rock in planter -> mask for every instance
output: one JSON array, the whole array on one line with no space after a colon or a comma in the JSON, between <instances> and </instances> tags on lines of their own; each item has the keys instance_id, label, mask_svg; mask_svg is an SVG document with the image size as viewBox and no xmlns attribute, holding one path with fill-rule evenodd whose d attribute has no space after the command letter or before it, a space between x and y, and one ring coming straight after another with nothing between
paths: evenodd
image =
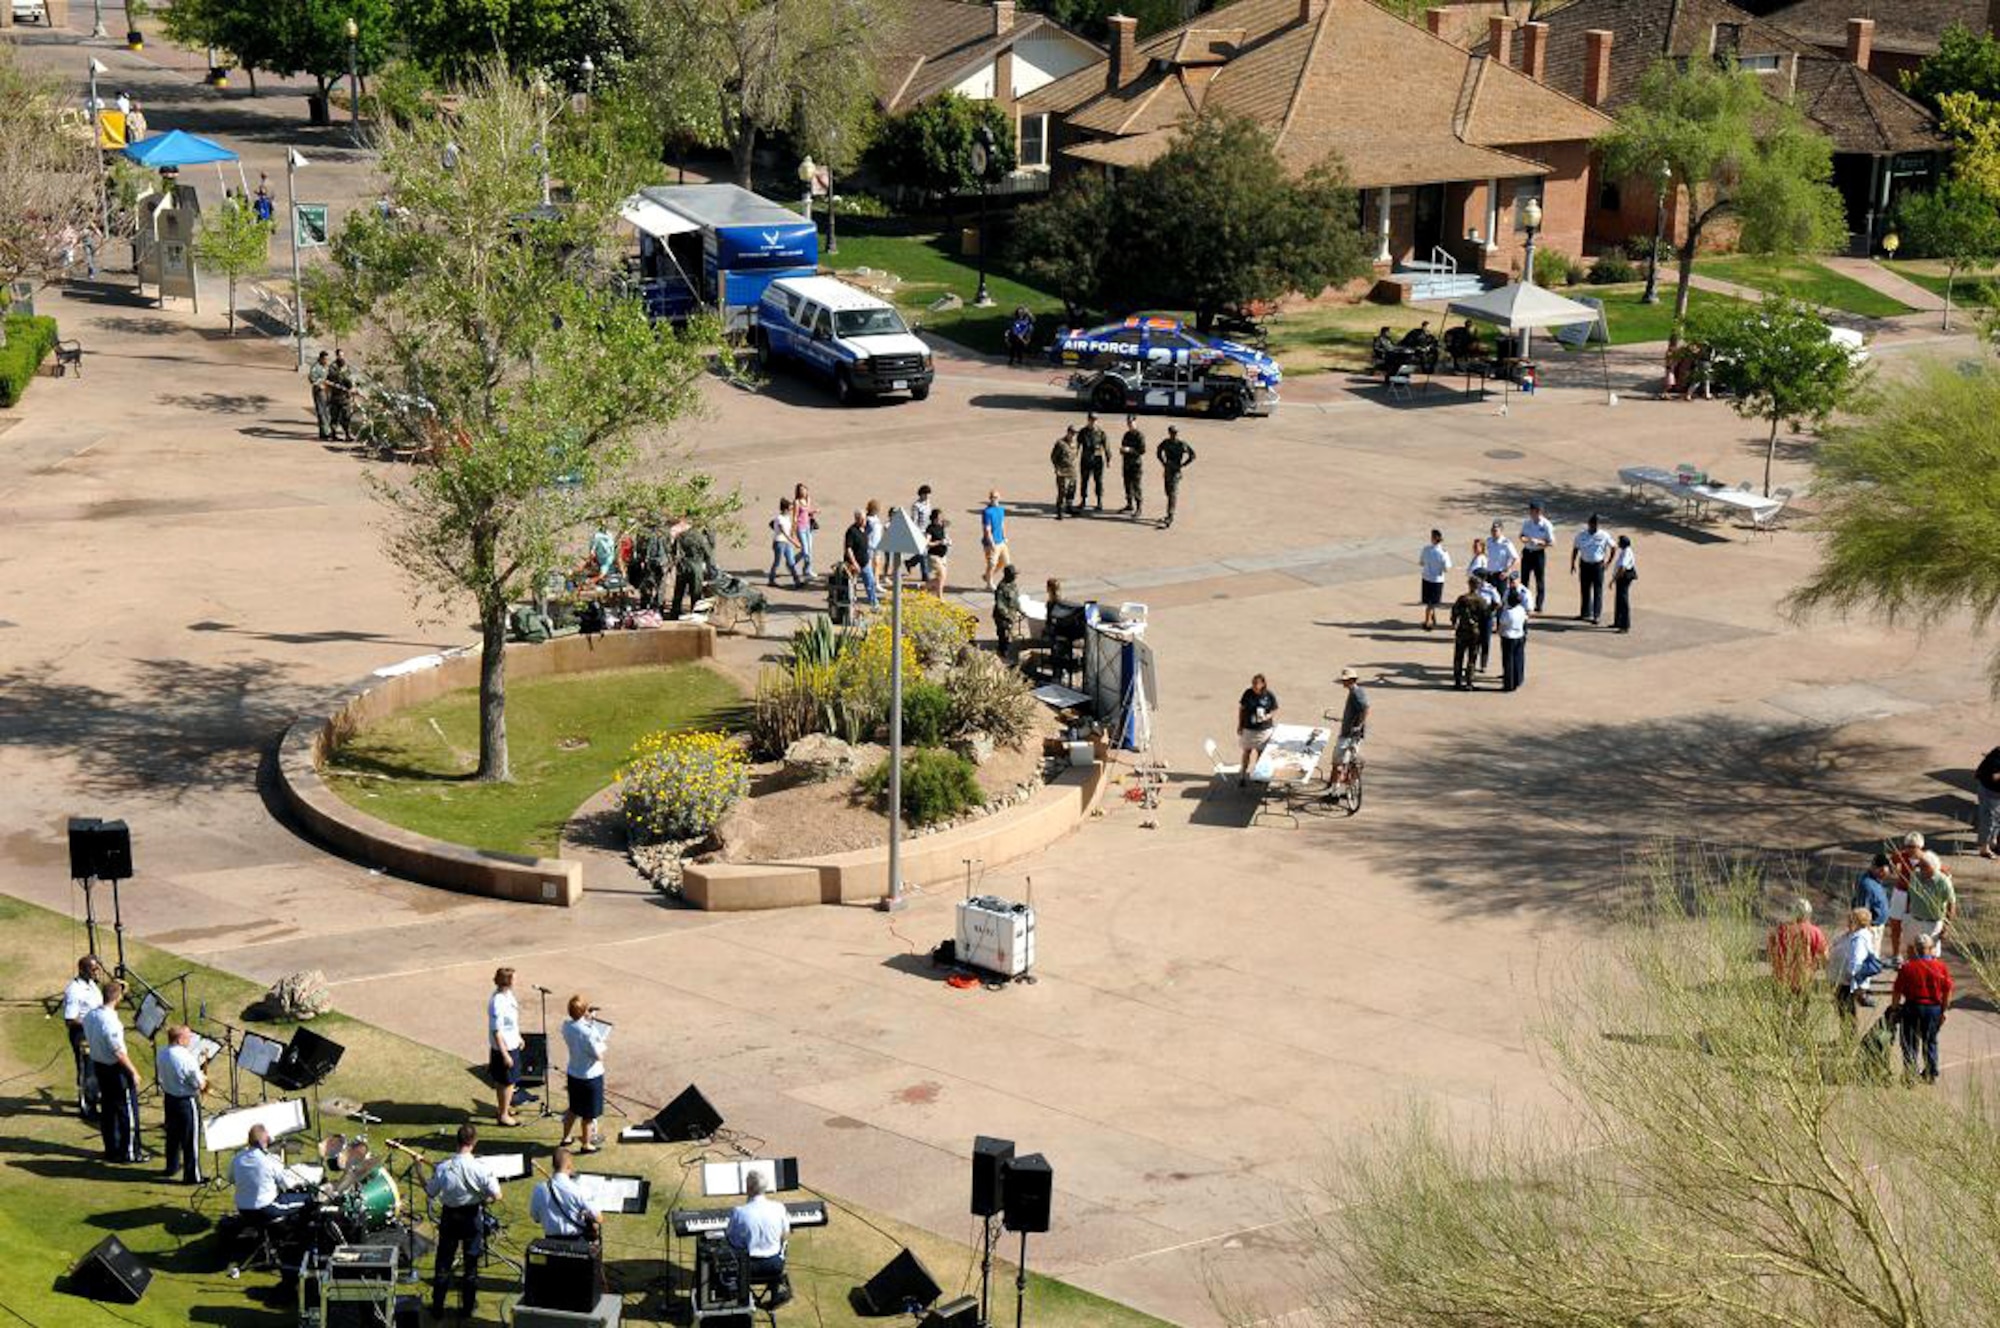
<instances>
[{"instance_id":1,"label":"rock in planter","mask_svg":"<svg viewBox=\"0 0 2000 1328\"><path fill-rule=\"evenodd\" d=\"M984 765L994 757L996 745L992 737L984 733L975 733L953 742L953 750L976 765Z\"/></svg>"},{"instance_id":2,"label":"rock in planter","mask_svg":"<svg viewBox=\"0 0 2000 1328\"><path fill-rule=\"evenodd\" d=\"M811 734L797 740L786 749L782 763L786 775L804 781L821 782L856 773L858 758L854 747L841 739L825 734Z\"/></svg>"},{"instance_id":3,"label":"rock in planter","mask_svg":"<svg viewBox=\"0 0 2000 1328\"><path fill-rule=\"evenodd\" d=\"M719 855L723 861L743 861L743 852L756 833L757 825L752 813L752 800L742 798L726 812L715 829L714 836L719 846Z\"/></svg>"},{"instance_id":4,"label":"rock in planter","mask_svg":"<svg viewBox=\"0 0 2000 1328\"><path fill-rule=\"evenodd\" d=\"M266 1018L274 1020L305 1021L329 1010L332 1003L326 980L321 970L309 970L284 976L269 989L259 1004Z\"/></svg>"}]
</instances>

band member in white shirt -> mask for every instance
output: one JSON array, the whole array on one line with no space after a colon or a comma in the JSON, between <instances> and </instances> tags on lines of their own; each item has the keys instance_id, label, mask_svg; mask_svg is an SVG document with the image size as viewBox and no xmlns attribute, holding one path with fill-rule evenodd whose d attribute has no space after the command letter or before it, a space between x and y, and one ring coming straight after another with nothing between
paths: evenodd
<instances>
[{"instance_id":1,"label":"band member in white shirt","mask_svg":"<svg viewBox=\"0 0 2000 1328\"><path fill-rule=\"evenodd\" d=\"M127 1054L123 1026L117 1007L126 990L122 981L114 979L103 988L104 1004L84 1015L83 1030L99 1093L100 1104L100 1129L107 1161L138 1162L146 1159L140 1145L137 1111L139 1073Z\"/></svg>"},{"instance_id":2,"label":"band member in white shirt","mask_svg":"<svg viewBox=\"0 0 2000 1328\"><path fill-rule=\"evenodd\" d=\"M1521 547L1520 560L1523 585L1533 582L1534 594L1532 612L1539 614L1544 607L1546 596L1546 556L1555 539L1555 528L1545 515L1539 502L1531 502L1520 530Z\"/></svg>"},{"instance_id":3,"label":"band member in white shirt","mask_svg":"<svg viewBox=\"0 0 2000 1328\"><path fill-rule=\"evenodd\" d=\"M207 1079L193 1048L194 1033L186 1024L177 1024L169 1030L167 1043L156 1055L156 1080L162 1092L165 1122L164 1175L171 1180L178 1170L183 1184L201 1183L198 1132L198 1099L207 1087Z\"/></svg>"},{"instance_id":4,"label":"band member in white shirt","mask_svg":"<svg viewBox=\"0 0 2000 1328\"><path fill-rule=\"evenodd\" d=\"M477 1296L476 1282L478 1261L483 1252L484 1232L481 1220L482 1205L501 1200L500 1186L484 1162L473 1155L478 1136L474 1124L462 1123L457 1132L457 1150L452 1157L436 1165L425 1187L429 1196L440 1203L431 1308L433 1318L442 1318L446 1287L462 1251L463 1270L459 1280L461 1312L466 1319L474 1316Z\"/></svg>"},{"instance_id":5,"label":"band member in white shirt","mask_svg":"<svg viewBox=\"0 0 2000 1328\"><path fill-rule=\"evenodd\" d=\"M78 959L76 976L64 988L61 1010L75 1062L80 1114L87 1121L96 1121L99 1112L98 1089L83 1030L84 1016L104 1003L100 984L105 975L97 957L92 953Z\"/></svg>"},{"instance_id":6,"label":"band member in white shirt","mask_svg":"<svg viewBox=\"0 0 2000 1328\"><path fill-rule=\"evenodd\" d=\"M576 1181L573 1155L568 1148L558 1147L553 1155L550 1179L536 1185L531 1195L529 1215L543 1227L545 1235L554 1238L581 1238L596 1242L601 1236L601 1214L590 1205Z\"/></svg>"},{"instance_id":7,"label":"band member in white shirt","mask_svg":"<svg viewBox=\"0 0 2000 1328\"><path fill-rule=\"evenodd\" d=\"M523 1040L520 1030L518 1000L513 990L515 969L501 966L494 974L494 990L489 999L487 1013L489 1048L488 1071L496 1091L496 1122L503 1127L517 1126L519 1122L513 1111L514 1090L521 1077L521 1051Z\"/></svg>"},{"instance_id":8,"label":"band member in white shirt","mask_svg":"<svg viewBox=\"0 0 2000 1328\"><path fill-rule=\"evenodd\" d=\"M786 1271L786 1246L790 1222L789 1214L784 1205L765 1194L765 1180L762 1174L752 1171L745 1179L746 1201L732 1210L725 1235L728 1244L743 1253L748 1260L750 1277L760 1281L769 1280L776 1284L767 1306L773 1310L793 1298Z\"/></svg>"},{"instance_id":9,"label":"band member in white shirt","mask_svg":"<svg viewBox=\"0 0 2000 1328\"><path fill-rule=\"evenodd\" d=\"M1599 528L1599 517L1593 514L1589 519L1585 530L1578 532L1574 539L1570 567L1579 577L1580 599L1578 618L1598 625L1602 614L1605 571L1614 546L1612 538Z\"/></svg>"},{"instance_id":10,"label":"band member in white shirt","mask_svg":"<svg viewBox=\"0 0 2000 1328\"><path fill-rule=\"evenodd\" d=\"M1434 529L1430 532L1430 542L1420 550L1420 600L1423 611L1423 629L1429 631L1435 627L1437 611L1442 599L1445 577L1452 565L1450 556L1444 545L1444 538L1441 531Z\"/></svg>"},{"instance_id":11,"label":"band member in white shirt","mask_svg":"<svg viewBox=\"0 0 2000 1328\"><path fill-rule=\"evenodd\" d=\"M268 1128L260 1123L251 1127L248 1144L231 1161L231 1176L234 1186L234 1204L237 1212L266 1224L276 1218L287 1205L280 1204L284 1167L282 1161L268 1152L271 1138Z\"/></svg>"},{"instance_id":12,"label":"band member in white shirt","mask_svg":"<svg viewBox=\"0 0 2000 1328\"><path fill-rule=\"evenodd\" d=\"M1613 559L1612 577L1614 592L1614 629L1622 634L1631 630L1631 587L1637 576L1636 555L1629 536L1621 535L1617 539L1617 547Z\"/></svg>"},{"instance_id":13,"label":"band member in white shirt","mask_svg":"<svg viewBox=\"0 0 2000 1328\"><path fill-rule=\"evenodd\" d=\"M581 1124L579 1152L590 1155L602 1147L596 1124L603 1114L605 1085L603 1055L609 1036L609 1025L592 1017L597 1010L580 994L572 994L567 1003L568 1018L560 1028L567 1051L566 1080L567 1102L563 1120L562 1146L571 1146L574 1126Z\"/></svg>"}]
</instances>

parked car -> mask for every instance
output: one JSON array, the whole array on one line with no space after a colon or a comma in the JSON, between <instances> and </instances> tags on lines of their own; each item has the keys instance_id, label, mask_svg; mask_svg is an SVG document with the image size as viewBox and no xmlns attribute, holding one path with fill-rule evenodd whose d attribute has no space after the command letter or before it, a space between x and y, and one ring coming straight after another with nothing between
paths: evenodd
<instances>
[{"instance_id":1,"label":"parked car","mask_svg":"<svg viewBox=\"0 0 2000 1328\"><path fill-rule=\"evenodd\" d=\"M1049 351L1056 364L1083 369L1106 369L1136 362L1157 365L1175 364L1203 368L1225 363L1240 366L1244 375L1260 387L1275 390L1283 376L1277 361L1263 351L1237 341L1198 334L1177 318L1161 315L1136 315L1091 329L1059 329Z\"/></svg>"},{"instance_id":2,"label":"parked car","mask_svg":"<svg viewBox=\"0 0 2000 1328\"><path fill-rule=\"evenodd\" d=\"M32 22L44 25L49 23L45 0L11 0L13 16L15 23Z\"/></svg>"},{"instance_id":3,"label":"parked car","mask_svg":"<svg viewBox=\"0 0 2000 1328\"><path fill-rule=\"evenodd\" d=\"M843 405L859 397L905 392L919 402L928 396L935 376L930 348L911 332L898 311L883 299L832 277L783 277L770 282L759 301L751 331L760 367L768 368L788 359L829 380Z\"/></svg>"}]
</instances>

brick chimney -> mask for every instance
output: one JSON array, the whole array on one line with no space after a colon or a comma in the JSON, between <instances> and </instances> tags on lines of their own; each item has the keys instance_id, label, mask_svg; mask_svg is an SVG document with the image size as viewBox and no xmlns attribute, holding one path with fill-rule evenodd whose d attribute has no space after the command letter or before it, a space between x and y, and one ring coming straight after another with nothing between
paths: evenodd
<instances>
[{"instance_id":1,"label":"brick chimney","mask_svg":"<svg viewBox=\"0 0 2000 1328\"><path fill-rule=\"evenodd\" d=\"M994 36L1004 35L1013 29L1016 15L1016 7L1015 0L993 0L992 7L993 14L992 31Z\"/></svg>"},{"instance_id":2,"label":"brick chimney","mask_svg":"<svg viewBox=\"0 0 2000 1328\"><path fill-rule=\"evenodd\" d=\"M1875 20L1868 18L1849 18L1846 27L1846 60L1863 69L1867 68L1871 59Z\"/></svg>"},{"instance_id":3,"label":"brick chimney","mask_svg":"<svg viewBox=\"0 0 2000 1328\"><path fill-rule=\"evenodd\" d=\"M1109 90L1117 90L1128 86L1138 78L1140 70L1136 46L1138 18L1121 14L1113 14L1108 20L1112 35L1109 69Z\"/></svg>"},{"instance_id":4,"label":"brick chimney","mask_svg":"<svg viewBox=\"0 0 2000 1328\"><path fill-rule=\"evenodd\" d=\"M1539 82L1544 80L1549 26L1546 22L1528 22L1522 27L1523 40L1520 71Z\"/></svg>"},{"instance_id":5,"label":"brick chimney","mask_svg":"<svg viewBox=\"0 0 2000 1328\"><path fill-rule=\"evenodd\" d=\"M1595 29L1585 31L1585 57L1583 99L1586 104L1595 107L1602 107L1610 91L1611 71L1611 51L1614 34L1611 30Z\"/></svg>"},{"instance_id":6,"label":"brick chimney","mask_svg":"<svg viewBox=\"0 0 2000 1328\"><path fill-rule=\"evenodd\" d=\"M1513 65L1513 36L1516 20L1509 16L1496 15L1489 18L1489 44L1488 57L1504 65Z\"/></svg>"},{"instance_id":7,"label":"brick chimney","mask_svg":"<svg viewBox=\"0 0 2000 1328\"><path fill-rule=\"evenodd\" d=\"M1298 0L1298 23L1303 24L1310 24L1314 15L1316 0Z\"/></svg>"},{"instance_id":8,"label":"brick chimney","mask_svg":"<svg viewBox=\"0 0 2000 1328\"><path fill-rule=\"evenodd\" d=\"M1441 8L1434 7L1426 10L1425 15L1425 24L1428 31L1435 36L1443 37L1447 16L1446 11ZM1996 6L2000 6L2000 0L1992 0Z\"/></svg>"}]
</instances>

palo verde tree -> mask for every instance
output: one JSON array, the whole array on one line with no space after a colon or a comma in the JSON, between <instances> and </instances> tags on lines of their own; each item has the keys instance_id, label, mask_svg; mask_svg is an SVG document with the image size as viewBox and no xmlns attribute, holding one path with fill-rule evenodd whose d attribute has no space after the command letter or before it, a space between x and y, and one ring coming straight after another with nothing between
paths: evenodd
<instances>
[{"instance_id":1,"label":"palo verde tree","mask_svg":"<svg viewBox=\"0 0 2000 1328\"><path fill-rule=\"evenodd\" d=\"M1897 225L1909 256L1943 260L1947 266L1942 327L1950 331L1953 289L1960 271L1988 266L2000 259L2000 214L1991 195L1966 179L1949 179L1933 191L1906 198L1897 210Z\"/></svg>"},{"instance_id":2,"label":"palo verde tree","mask_svg":"<svg viewBox=\"0 0 2000 1328\"><path fill-rule=\"evenodd\" d=\"M1986 631L2000 611L2000 371L1984 361L1973 371L1933 360L1883 386L1855 419L1834 430L1817 450L1811 495L1820 512L1814 524L1822 535L1819 566L1792 597L1795 610L1875 611L1894 624L1931 625L1969 613L1977 630ZM1996 689L2000 689L2000 652L1989 666Z\"/></svg>"},{"instance_id":3,"label":"palo verde tree","mask_svg":"<svg viewBox=\"0 0 2000 1328\"><path fill-rule=\"evenodd\" d=\"M1558 1118L1509 1117L1486 1130L1451 1127L1424 1112L1353 1150L1330 1187L1307 1265L1323 1323L1388 1328L1618 1328L1628 1325L1730 1325L1734 1328L1979 1328L2000 1296L2000 1227L1991 1204L2000 1175L2000 1126L1980 1062L1954 1063L1951 1082L1918 1090L1899 1084L1895 1065L1839 1020L1816 964L1804 993L1780 986L1757 955L1768 925L1804 882L1749 861L1662 854L1631 883L1623 907L1546 979L1542 1015L1532 1034L1562 1091ZM1980 946L1960 940L1952 950L1985 974ZM1830 892L1844 910L1852 880L1843 871ZM1863 1031L1880 1011L1860 1010Z\"/></svg>"},{"instance_id":4,"label":"palo verde tree","mask_svg":"<svg viewBox=\"0 0 2000 1328\"><path fill-rule=\"evenodd\" d=\"M1739 248L1752 253L1799 253L1833 249L1845 235L1844 205L1831 183L1832 143L1809 124L1794 104L1768 96L1759 77L1728 62L1661 60L1645 74L1636 97L1620 111L1618 126L1598 141L1606 172L1613 178L1657 179L1663 165L1672 171L1670 203L1682 209L1686 219L1677 247L1676 330L1687 314L1695 257L1705 236L1723 217L1736 220Z\"/></svg>"},{"instance_id":5,"label":"palo verde tree","mask_svg":"<svg viewBox=\"0 0 2000 1328\"><path fill-rule=\"evenodd\" d=\"M1762 490L1769 495L1777 435L1782 425L1798 432L1808 424L1819 425L1854 397L1863 375L1850 348L1831 339L1829 323L1807 304L1773 295L1757 305L1729 302L1705 307L1690 326L1690 337L1707 348L1716 381L1731 392L1733 408L1742 416L1768 421L1769 429Z\"/></svg>"},{"instance_id":6,"label":"palo verde tree","mask_svg":"<svg viewBox=\"0 0 2000 1328\"><path fill-rule=\"evenodd\" d=\"M237 307L238 281L261 271L267 266L272 226L258 219L246 203L233 198L225 205L201 219L195 241L195 254L202 267L226 277L228 290L228 328L233 337Z\"/></svg>"},{"instance_id":7,"label":"palo verde tree","mask_svg":"<svg viewBox=\"0 0 2000 1328\"><path fill-rule=\"evenodd\" d=\"M82 246L84 237L99 230L100 184L98 152L91 129L64 116L69 93L54 80L23 68L12 45L0 45L0 129L0 225L0 292L22 281L38 286L58 277Z\"/></svg>"},{"instance_id":8,"label":"palo verde tree","mask_svg":"<svg viewBox=\"0 0 2000 1328\"><path fill-rule=\"evenodd\" d=\"M875 0L634 0L635 77L652 88L656 100L675 111L679 129L712 131L732 155L735 184L751 188L755 153L761 137L793 128L808 110L823 122L830 108L860 109L875 88L874 43L879 17ZM851 141L859 141L860 125L852 126Z\"/></svg>"},{"instance_id":9,"label":"palo verde tree","mask_svg":"<svg viewBox=\"0 0 2000 1328\"><path fill-rule=\"evenodd\" d=\"M1163 156L1128 175L1116 187L1109 285L1140 303L1194 309L1204 330L1223 309L1274 299L1293 291L1312 294L1370 271L1369 251L1359 225L1354 194L1337 159L1327 158L1296 174L1276 153L1269 133L1248 118L1209 113L1184 124Z\"/></svg>"},{"instance_id":10,"label":"palo verde tree","mask_svg":"<svg viewBox=\"0 0 2000 1328\"><path fill-rule=\"evenodd\" d=\"M379 128L380 159L394 209L354 234L343 270L356 285L385 392L374 404L385 427L428 451L434 463L376 487L388 516L385 546L423 601L448 606L470 601L476 608L482 645L478 779L508 779L505 650L509 604L528 597L540 575L564 562L563 547L627 479L639 434L690 414L714 328L700 325L683 335L650 324L639 304L619 292L610 245L617 205L633 185L634 172L588 124L559 117L543 150L544 110L529 87L495 67L464 86L456 120L426 118ZM540 203L544 167L564 185L565 203L551 210Z\"/></svg>"}]
</instances>

